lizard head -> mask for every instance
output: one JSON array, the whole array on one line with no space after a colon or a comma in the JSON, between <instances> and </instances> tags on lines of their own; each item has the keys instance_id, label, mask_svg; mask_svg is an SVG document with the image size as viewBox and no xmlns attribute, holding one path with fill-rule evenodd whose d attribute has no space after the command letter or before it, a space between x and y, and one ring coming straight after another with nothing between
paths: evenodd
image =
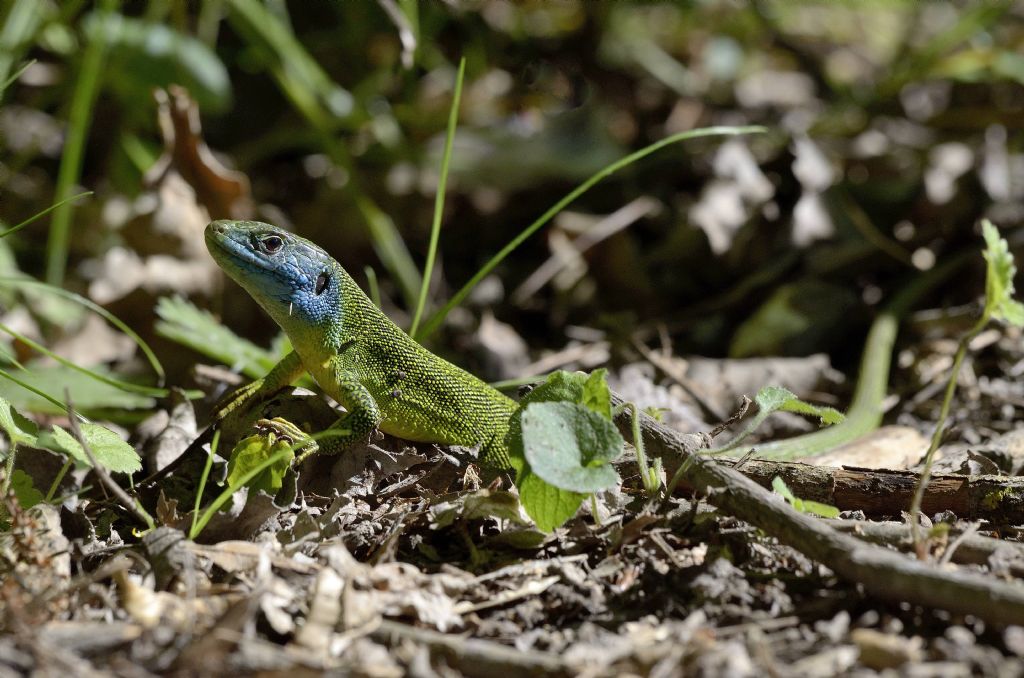
<instances>
[{"instance_id":1,"label":"lizard head","mask_svg":"<svg viewBox=\"0 0 1024 678\"><path fill-rule=\"evenodd\" d=\"M321 248L307 240L265 223L250 221L221 220L210 223L204 232L207 248L220 267L236 282L244 288L277 323L295 340L295 335L338 320L341 309L340 286L340 266Z\"/></svg>"}]
</instances>

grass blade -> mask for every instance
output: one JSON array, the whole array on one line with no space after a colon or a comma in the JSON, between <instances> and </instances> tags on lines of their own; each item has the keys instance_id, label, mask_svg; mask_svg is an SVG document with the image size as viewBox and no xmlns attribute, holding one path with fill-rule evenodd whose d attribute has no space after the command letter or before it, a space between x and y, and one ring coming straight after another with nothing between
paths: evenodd
<instances>
[{"instance_id":1,"label":"grass blade","mask_svg":"<svg viewBox=\"0 0 1024 678\"><path fill-rule=\"evenodd\" d=\"M71 102L68 129L57 178L55 193L59 201L51 223L46 250L46 281L54 285L61 285L65 274L69 248L72 205L65 198L79 179L82 167L85 142L100 84L105 46L101 40L93 40L86 45ZM101 6L103 11L112 11L117 3L113 0L106 0Z\"/></svg>"},{"instance_id":2,"label":"grass blade","mask_svg":"<svg viewBox=\"0 0 1024 678\"><path fill-rule=\"evenodd\" d=\"M170 392L165 389L145 386L112 378L81 366L55 353L44 346L0 322L0 330L38 352L48 356L61 364L73 370L88 376L98 381L121 390L151 397L166 397Z\"/></svg>"},{"instance_id":3,"label":"grass blade","mask_svg":"<svg viewBox=\"0 0 1024 678\"><path fill-rule=\"evenodd\" d=\"M40 289L76 303L98 314L134 341L158 376L159 383L163 383L165 379L165 372L163 367L149 345L133 330L116 316L106 309L92 301L76 293L29 278L0 277L0 285L26 286Z\"/></svg>"},{"instance_id":4,"label":"grass blade","mask_svg":"<svg viewBox=\"0 0 1024 678\"><path fill-rule=\"evenodd\" d=\"M514 250L568 205L606 177L669 145L695 138L713 136L731 136L767 132L766 128L759 126L747 126L743 127L711 127L692 130L672 135L649 145L611 164L597 172L560 200L535 221L527 227L484 265L445 305L429 319L420 334L420 340L425 339L437 329L450 311L461 303L475 286Z\"/></svg>"},{"instance_id":5,"label":"grass blade","mask_svg":"<svg viewBox=\"0 0 1024 678\"><path fill-rule=\"evenodd\" d=\"M52 205L23 221L17 225L0 233L0 238L6 237L21 230L35 221L58 208L64 204L75 200L82 197L92 195L93 191L86 191L66 198Z\"/></svg>"},{"instance_id":6,"label":"grass blade","mask_svg":"<svg viewBox=\"0 0 1024 678\"><path fill-rule=\"evenodd\" d=\"M437 250L445 197L448 174L465 72L466 61L464 57L460 61L448 122L444 150L441 163L440 175L435 198L435 206L427 258L421 282L419 295L411 328L409 333L415 339L426 300Z\"/></svg>"}]
</instances>

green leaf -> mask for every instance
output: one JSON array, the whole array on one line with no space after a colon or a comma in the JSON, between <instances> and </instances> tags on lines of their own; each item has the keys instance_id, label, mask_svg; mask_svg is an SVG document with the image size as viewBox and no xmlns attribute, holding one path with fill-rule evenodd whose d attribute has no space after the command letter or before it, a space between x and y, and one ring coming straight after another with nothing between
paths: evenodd
<instances>
[{"instance_id":1,"label":"green leaf","mask_svg":"<svg viewBox=\"0 0 1024 678\"><path fill-rule=\"evenodd\" d=\"M82 434L98 463L111 472L126 473L133 473L141 470L141 460L135 449L123 440L117 433L100 425L91 423L80 423ZM40 445L52 450L68 454L83 466L92 467L91 462L79 442L66 430L58 426L53 426L50 432L41 434L37 440Z\"/></svg>"},{"instance_id":2,"label":"green leaf","mask_svg":"<svg viewBox=\"0 0 1024 678\"><path fill-rule=\"evenodd\" d=\"M582 403L585 386L589 378L587 374L582 372L571 372L559 370L550 374L545 381L525 396L520 402L525 405L536 402L552 402L556 401Z\"/></svg>"},{"instance_id":3,"label":"green leaf","mask_svg":"<svg viewBox=\"0 0 1024 678\"><path fill-rule=\"evenodd\" d=\"M788 502L792 503L796 498L795 496L785 483L781 477L775 476L772 481L772 487L773 491L783 497Z\"/></svg>"},{"instance_id":4,"label":"green leaf","mask_svg":"<svg viewBox=\"0 0 1024 678\"><path fill-rule=\"evenodd\" d=\"M227 482L229 487L236 488L243 486L242 478L258 466L283 450L291 448L290 444L284 440L277 440L275 436L266 434L257 434L241 440L233 449L228 466ZM294 458L294 453L282 455L282 458L245 483L250 488L263 491L274 496L282 488L284 478Z\"/></svg>"},{"instance_id":5,"label":"green leaf","mask_svg":"<svg viewBox=\"0 0 1024 678\"><path fill-rule=\"evenodd\" d=\"M240 337L224 326L212 315L180 297L162 297L157 304L157 313L160 318L156 325L157 334L190 348L208 357L219 361L252 378L263 377L291 349L287 342L275 341L275 351L268 351Z\"/></svg>"},{"instance_id":6,"label":"green leaf","mask_svg":"<svg viewBox=\"0 0 1024 678\"><path fill-rule=\"evenodd\" d=\"M231 97L231 83L226 67L214 51L201 41L164 24L127 17L116 13L96 11L90 14L83 20L83 30L90 41L100 40L105 44L108 56L106 83L126 101L151 101L151 90L177 84L186 87L204 111L223 111L229 106Z\"/></svg>"},{"instance_id":7,"label":"green leaf","mask_svg":"<svg viewBox=\"0 0 1024 678\"><path fill-rule=\"evenodd\" d=\"M552 485L561 489L584 493L593 493L615 485L619 475L609 463L619 457L623 450L624 440L612 422L579 404L566 402L530 403L523 411L521 423L525 457L533 473Z\"/></svg>"},{"instance_id":8,"label":"green leaf","mask_svg":"<svg viewBox=\"0 0 1024 678\"><path fill-rule=\"evenodd\" d=\"M729 357L742 358L757 356L804 355L842 331L849 323L850 311L858 302L848 288L812 278L805 278L776 287L768 299L735 330L729 349Z\"/></svg>"},{"instance_id":9,"label":"green leaf","mask_svg":"<svg viewBox=\"0 0 1024 678\"><path fill-rule=\"evenodd\" d=\"M36 446L38 431L37 425L23 416L5 399L0 396L0 427L7 435L12 445L26 444Z\"/></svg>"},{"instance_id":10,"label":"green leaf","mask_svg":"<svg viewBox=\"0 0 1024 678\"><path fill-rule=\"evenodd\" d=\"M70 392L72 401L77 411L87 413L107 408L119 410L148 409L154 406L155 398L145 395L128 392L63 365L29 365L25 371L16 372L17 376L42 392L63 398L65 387ZM60 407L10 381L0 379L0 397L7 399L14 406L28 411L52 414L66 414L66 408ZM114 376L110 371L98 366L91 370L104 376Z\"/></svg>"},{"instance_id":11,"label":"green leaf","mask_svg":"<svg viewBox=\"0 0 1024 678\"><path fill-rule=\"evenodd\" d=\"M775 476L772 482L772 487L775 493L780 495L798 511L802 513L811 513L826 518L838 518L840 513L839 508L811 500L804 500L796 497L785 483L781 477Z\"/></svg>"},{"instance_id":12,"label":"green leaf","mask_svg":"<svg viewBox=\"0 0 1024 678\"><path fill-rule=\"evenodd\" d=\"M985 312L994 318L1019 327L1024 326L1024 306L1013 298L1015 290L1013 280L1016 273L1016 265L1007 243L999 234L998 230L989 220L983 220L982 230L986 245L984 256L987 262Z\"/></svg>"},{"instance_id":13,"label":"green leaf","mask_svg":"<svg viewBox=\"0 0 1024 678\"><path fill-rule=\"evenodd\" d=\"M592 372L587 378L583 385L582 392L582 404L587 408L601 415L608 420L612 419L611 393L606 381L607 369L601 368Z\"/></svg>"},{"instance_id":14,"label":"green leaf","mask_svg":"<svg viewBox=\"0 0 1024 678\"><path fill-rule=\"evenodd\" d=\"M776 411L784 411L818 417L822 425L834 425L843 421L844 415L836 409L825 406L818 406L802 401L794 394L785 388L774 386L769 386L761 389L755 397L755 402L759 408L759 416L765 416Z\"/></svg>"},{"instance_id":15,"label":"green leaf","mask_svg":"<svg viewBox=\"0 0 1024 678\"><path fill-rule=\"evenodd\" d=\"M522 505L530 517L543 532L548 533L559 527L575 515L579 507L588 495L558 488L548 483L527 469L517 480L517 487Z\"/></svg>"},{"instance_id":16,"label":"green leaf","mask_svg":"<svg viewBox=\"0 0 1024 678\"><path fill-rule=\"evenodd\" d=\"M21 508L26 509L41 503L45 500L44 494L35 488L31 477L21 469L16 469L12 474L10 484L10 489L16 497Z\"/></svg>"},{"instance_id":17,"label":"green leaf","mask_svg":"<svg viewBox=\"0 0 1024 678\"><path fill-rule=\"evenodd\" d=\"M585 393L589 391L589 402L595 409L602 409L604 374L594 377L581 372L558 371L549 375L543 384L536 387L520 401L520 405L510 421L510 432L507 439L511 464L516 472L516 484L523 507L541 530L549 533L574 515L590 490L578 491L580 487L597 485L599 489L615 484L618 475L601 457L613 454L610 448L593 455L594 449L587 449L585 456L573 434L567 428L564 442L574 449L560 451L553 460L546 459L545 449L562 447L555 439L540 443L527 455L523 423L527 409L540 406L564 405L576 413L570 416L571 421L584 417L605 432L612 431L618 442L612 460L622 452L623 440L609 419L584 405ZM545 414L542 406L539 411L540 421L531 415L531 442L543 439ZM570 487L560 487L548 481L554 477L575 476L575 482L569 479ZM536 472L528 458L539 459L545 475L551 475L547 480ZM594 468L584 467L585 461L594 461Z\"/></svg>"},{"instance_id":18,"label":"green leaf","mask_svg":"<svg viewBox=\"0 0 1024 678\"><path fill-rule=\"evenodd\" d=\"M802 508L799 508L802 512L814 514L821 517L833 519L838 518L840 514L840 510L836 507L810 500L796 500L802 504Z\"/></svg>"}]
</instances>

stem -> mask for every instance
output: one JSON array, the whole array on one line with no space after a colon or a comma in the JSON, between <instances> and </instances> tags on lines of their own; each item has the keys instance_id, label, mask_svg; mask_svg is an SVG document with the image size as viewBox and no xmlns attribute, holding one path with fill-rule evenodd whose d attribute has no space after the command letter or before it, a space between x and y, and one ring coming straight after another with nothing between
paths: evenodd
<instances>
[{"instance_id":1,"label":"stem","mask_svg":"<svg viewBox=\"0 0 1024 678\"><path fill-rule=\"evenodd\" d=\"M200 479L194 504L192 522L190 530L190 535L196 532L197 523L201 501L217 449L221 432L219 428L214 434L210 449L203 472Z\"/></svg>"},{"instance_id":2,"label":"stem","mask_svg":"<svg viewBox=\"0 0 1024 678\"><path fill-rule=\"evenodd\" d=\"M755 459L788 460L817 455L849 442L877 428L882 419L882 402L887 391L892 356L901 318L920 297L974 258L974 252L965 251L950 258L924 274L914 276L909 283L894 296L873 322L866 339L853 398L843 422L811 433L784 440L758 444L754 449Z\"/></svg>"},{"instance_id":3,"label":"stem","mask_svg":"<svg viewBox=\"0 0 1024 678\"><path fill-rule=\"evenodd\" d=\"M46 208L21 222L15 226L0 232L0 238L6 237L23 229L38 219L55 210L65 204L83 197L92 195L93 191L86 191L66 198Z\"/></svg>"},{"instance_id":4,"label":"stem","mask_svg":"<svg viewBox=\"0 0 1024 678\"><path fill-rule=\"evenodd\" d=\"M970 343L984 328L990 320L990 313L987 309L978 321L959 341L949 379L947 383L938 419L925 458L925 463L915 490L910 508L911 518L911 529L914 546L919 558L923 556L923 546L921 540L919 521L920 509L925 490L929 482L935 452L940 445L956 388L961 367Z\"/></svg>"},{"instance_id":5,"label":"stem","mask_svg":"<svg viewBox=\"0 0 1024 678\"><path fill-rule=\"evenodd\" d=\"M69 457L55 478L44 500L46 503L50 503L61 481L73 464L73 459Z\"/></svg>"},{"instance_id":6,"label":"stem","mask_svg":"<svg viewBox=\"0 0 1024 678\"><path fill-rule=\"evenodd\" d=\"M197 538L214 515L231 496L264 470L275 464L287 454L294 454L297 445L293 444L283 448L273 455L262 462L238 479L237 484L227 486L203 513L198 523L194 524L189 533L189 539L193 540ZM335 429L330 429L307 437L299 443L301 444L341 436L345 432ZM303 457L299 456L294 463L301 463ZM166 467L160 473L166 473Z\"/></svg>"},{"instance_id":7,"label":"stem","mask_svg":"<svg viewBox=\"0 0 1024 678\"><path fill-rule=\"evenodd\" d=\"M59 410L64 411L66 408L65 404L58 399L32 386L26 382L14 376L5 370L0 369L0 378L6 379L44 399L58 408Z\"/></svg>"},{"instance_id":8,"label":"stem","mask_svg":"<svg viewBox=\"0 0 1024 678\"><path fill-rule=\"evenodd\" d=\"M102 39L97 38L86 45L82 59L82 64L71 100L67 135L59 169L55 192L58 200L63 200L70 195L72 187L80 179L85 143L101 78L105 46ZM46 281L54 285L62 285L68 258L72 209L70 202L62 202L54 212L47 244ZM101 5L101 11L112 12L117 6L116 0L105 0Z\"/></svg>"},{"instance_id":9,"label":"stem","mask_svg":"<svg viewBox=\"0 0 1024 678\"><path fill-rule=\"evenodd\" d=\"M9 490L14 467L17 448L17 444L12 438L11 445L7 458L5 461L5 475L3 481L3 486L0 490L0 496L6 496Z\"/></svg>"},{"instance_id":10,"label":"stem","mask_svg":"<svg viewBox=\"0 0 1024 678\"><path fill-rule=\"evenodd\" d=\"M629 408L632 413L632 429L633 445L636 452L637 464L639 468L642 484L648 496L653 496L660 487L660 458L655 460L655 467L651 468L648 463L641 431L641 424L640 411L635 402L628 402L616 408L615 415Z\"/></svg>"},{"instance_id":11,"label":"stem","mask_svg":"<svg viewBox=\"0 0 1024 678\"><path fill-rule=\"evenodd\" d=\"M381 300L378 281L375 271L371 266L365 266L364 270L367 280L367 287L368 295L373 303L378 309L381 308Z\"/></svg>"},{"instance_id":12,"label":"stem","mask_svg":"<svg viewBox=\"0 0 1024 678\"><path fill-rule=\"evenodd\" d=\"M42 345L15 331L3 323L0 323L0 330L27 345L31 348L53 359L64 366L90 377L100 382L121 390L151 397L167 397L170 392L166 389L143 386L106 376L92 370L80 366L73 362L54 353Z\"/></svg>"},{"instance_id":13,"label":"stem","mask_svg":"<svg viewBox=\"0 0 1024 678\"><path fill-rule=\"evenodd\" d=\"M194 524L190 530L189 535L190 540L196 539L223 504L227 502L235 492L267 468L277 463L288 454L294 454L294 448L290 446L280 450L276 453L259 464L239 479L238 484L234 486L230 485L224 489L218 497L207 507L198 523Z\"/></svg>"}]
</instances>

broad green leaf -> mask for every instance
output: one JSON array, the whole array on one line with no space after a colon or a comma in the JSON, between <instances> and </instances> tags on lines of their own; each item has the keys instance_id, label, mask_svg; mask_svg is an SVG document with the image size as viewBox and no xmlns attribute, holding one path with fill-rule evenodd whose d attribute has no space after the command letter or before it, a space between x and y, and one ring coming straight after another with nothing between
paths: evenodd
<instances>
[{"instance_id":1,"label":"broad green leaf","mask_svg":"<svg viewBox=\"0 0 1024 678\"><path fill-rule=\"evenodd\" d=\"M589 378L587 374L582 372L571 372L559 370L550 374L543 383L538 386L525 396L521 401L524 405L536 402L552 402L556 401L582 403L585 386Z\"/></svg>"},{"instance_id":2,"label":"broad green leaf","mask_svg":"<svg viewBox=\"0 0 1024 678\"><path fill-rule=\"evenodd\" d=\"M539 385L521 399L518 407L509 420L509 433L506 440L513 467L519 476L527 466L523 449L521 430L521 419L524 409L532 403L549 402L563 402L582 403L584 385L588 378L585 373L579 372L556 371L550 374L543 383Z\"/></svg>"},{"instance_id":3,"label":"broad green leaf","mask_svg":"<svg viewBox=\"0 0 1024 678\"><path fill-rule=\"evenodd\" d=\"M985 309L992 317L1015 326L1024 326L1024 306L1013 298L1015 290L1013 280L1017 269L1006 240L1001 237L996 227L989 220L983 220L982 230L986 245L984 256L987 263Z\"/></svg>"},{"instance_id":4,"label":"broad green leaf","mask_svg":"<svg viewBox=\"0 0 1024 678\"><path fill-rule=\"evenodd\" d=\"M258 466L283 450L291 447L286 440L277 440L274 435L258 434L240 440L232 452L228 467L227 483L229 487L242 487L241 478ZM280 460L264 470L245 484L252 489L261 490L273 496L282 488L284 478L294 458L294 452L284 455Z\"/></svg>"},{"instance_id":5,"label":"broad green leaf","mask_svg":"<svg viewBox=\"0 0 1024 678\"><path fill-rule=\"evenodd\" d=\"M581 504L588 495L558 488L546 482L537 475L528 470L516 481L522 505L530 517L543 532L548 533L559 527L574 516Z\"/></svg>"},{"instance_id":6,"label":"broad green leaf","mask_svg":"<svg viewBox=\"0 0 1024 678\"><path fill-rule=\"evenodd\" d=\"M601 368L592 372L587 378L583 385L582 398L582 404L589 409L601 415L607 419L612 420L611 393L606 381L607 369Z\"/></svg>"},{"instance_id":7,"label":"broad green leaf","mask_svg":"<svg viewBox=\"0 0 1024 678\"><path fill-rule=\"evenodd\" d=\"M141 470L141 460L135 449L127 443L116 433L100 425L91 423L80 423L82 434L98 463L109 471L121 473L133 473ZM67 430L54 425L49 433L41 434L38 439L40 445L52 450L68 454L83 466L93 466L79 442Z\"/></svg>"},{"instance_id":8,"label":"broad green leaf","mask_svg":"<svg viewBox=\"0 0 1024 678\"><path fill-rule=\"evenodd\" d=\"M609 463L619 457L623 451L624 439L611 421L579 404L567 402L530 403L523 411L521 423L524 453L533 473L548 483L561 489L584 493L593 493L612 486L618 481L618 473Z\"/></svg>"},{"instance_id":9,"label":"broad green leaf","mask_svg":"<svg viewBox=\"0 0 1024 678\"><path fill-rule=\"evenodd\" d=\"M550 483L532 469L524 445L523 418L527 408L543 405L564 405L597 422L596 426L614 429L609 419L584 406L584 393L590 388L590 402L600 410L603 396L599 387L605 383L603 373L595 378L581 372L558 371L553 373L520 401L520 406L510 420L510 431L507 439L511 464L516 473L516 484L523 507L541 530L549 533L574 515L587 494L575 491L578 487L559 487ZM614 469L600 461L600 456L594 457L595 468L583 468L582 459L592 460L590 449L585 457L571 433L567 437L576 451L564 453L577 461L560 465L559 459L541 461L545 473L551 472L551 477L557 477L560 471L568 471L571 476L573 469L592 485L596 478L600 479L596 484L605 487L615 483L618 477ZM615 429L618 440L616 456L621 453L623 444L621 437ZM531 432L531 440L536 439L540 432L535 430ZM542 457L546 454L536 447L537 456ZM560 445L549 440L548 448Z\"/></svg>"},{"instance_id":10,"label":"broad green leaf","mask_svg":"<svg viewBox=\"0 0 1024 678\"><path fill-rule=\"evenodd\" d=\"M31 477L21 469L15 469L11 477L10 489L16 497L21 508L26 509L43 502L45 498L42 492L35 488Z\"/></svg>"},{"instance_id":11,"label":"broad green leaf","mask_svg":"<svg viewBox=\"0 0 1024 678\"><path fill-rule=\"evenodd\" d=\"M35 445L38 433L38 426L23 416L5 399L0 396L0 427L7 435L12 445L18 445L22 444Z\"/></svg>"}]
</instances>

